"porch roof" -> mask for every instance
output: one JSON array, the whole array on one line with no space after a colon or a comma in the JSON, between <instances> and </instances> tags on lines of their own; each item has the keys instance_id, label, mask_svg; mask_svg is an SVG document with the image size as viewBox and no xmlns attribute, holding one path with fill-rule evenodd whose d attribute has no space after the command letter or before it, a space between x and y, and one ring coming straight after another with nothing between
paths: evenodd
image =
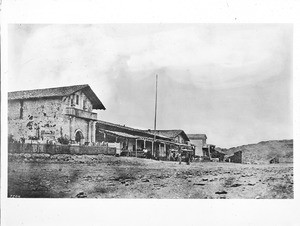
<instances>
[{"instance_id":1,"label":"porch roof","mask_svg":"<svg viewBox=\"0 0 300 226\"><path fill-rule=\"evenodd\" d=\"M103 132L116 136L125 138L136 139L151 141L152 143L153 139L152 138L139 136L135 136L127 133L114 131L102 129L97 129L102 132ZM190 145L178 143L176 142L170 141L159 139L155 139L155 143L156 142L162 143L176 145L176 146L187 147L185 148L191 147Z\"/></svg>"},{"instance_id":2,"label":"porch roof","mask_svg":"<svg viewBox=\"0 0 300 226\"><path fill-rule=\"evenodd\" d=\"M136 136L126 133L122 132L111 131L109 130L99 129L99 131L114 135L121 137L128 138L136 139L140 137Z\"/></svg>"}]
</instances>

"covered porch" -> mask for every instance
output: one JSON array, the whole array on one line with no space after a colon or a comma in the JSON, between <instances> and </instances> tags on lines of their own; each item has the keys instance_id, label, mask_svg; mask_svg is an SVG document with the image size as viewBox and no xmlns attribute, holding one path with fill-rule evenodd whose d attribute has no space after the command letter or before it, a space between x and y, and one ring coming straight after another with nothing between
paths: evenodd
<instances>
[{"instance_id":1,"label":"covered porch","mask_svg":"<svg viewBox=\"0 0 300 226\"><path fill-rule=\"evenodd\" d=\"M188 150L192 150L192 147L190 145L182 144L167 140L157 139L151 137L141 136L137 136L123 132L112 131L110 130L98 129L97 132L96 142L101 143L107 143L109 147L111 144L120 148L120 155L124 156L139 157L150 158L160 160L171 160L172 153L180 151L184 149Z\"/></svg>"}]
</instances>

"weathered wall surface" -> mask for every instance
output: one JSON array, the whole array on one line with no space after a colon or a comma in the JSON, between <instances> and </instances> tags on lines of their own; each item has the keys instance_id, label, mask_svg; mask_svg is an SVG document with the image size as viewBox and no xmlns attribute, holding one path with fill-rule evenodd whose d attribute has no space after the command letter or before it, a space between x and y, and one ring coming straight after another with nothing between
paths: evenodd
<instances>
[{"instance_id":1,"label":"weathered wall surface","mask_svg":"<svg viewBox=\"0 0 300 226\"><path fill-rule=\"evenodd\" d=\"M68 97L65 98L65 103L69 106L74 106L76 108L87 111L92 111L92 104L90 100L88 98L83 92L79 91L73 94ZM76 97L77 95L78 97ZM78 100L76 99L78 98Z\"/></svg>"},{"instance_id":2,"label":"weathered wall surface","mask_svg":"<svg viewBox=\"0 0 300 226\"><path fill-rule=\"evenodd\" d=\"M9 101L8 104L8 120L17 119L21 118L20 117L20 108L21 106L20 101Z\"/></svg>"},{"instance_id":3,"label":"weathered wall surface","mask_svg":"<svg viewBox=\"0 0 300 226\"><path fill-rule=\"evenodd\" d=\"M93 131L94 130L92 123L85 119L65 115L65 109L72 106L76 108L88 111L92 111L92 105L89 99L82 92L78 92L68 97L58 98L46 98L8 101L8 133L13 135L14 139L18 140L23 137L27 140L30 138L35 138L43 141L50 140L54 140L62 136L75 141L75 133L78 129L83 133L84 141L92 141L92 136L96 136ZM76 99L76 95L78 95L78 102Z\"/></svg>"},{"instance_id":4,"label":"weathered wall surface","mask_svg":"<svg viewBox=\"0 0 300 226\"><path fill-rule=\"evenodd\" d=\"M64 127L65 119L63 112L63 104L60 99L50 99L46 99L26 100L23 101L23 110L21 110L21 101L9 101L8 106L8 133L13 135L15 139L19 139L22 137L29 140L29 137L44 138L48 138L60 136L61 133L67 132Z\"/></svg>"},{"instance_id":5,"label":"weathered wall surface","mask_svg":"<svg viewBox=\"0 0 300 226\"><path fill-rule=\"evenodd\" d=\"M72 120L72 126L71 139L74 140L75 140L75 132L79 130L83 133L84 139L86 141L90 140L88 138L91 132L91 129L87 127L89 127L88 121L84 119L73 117Z\"/></svg>"},{"instance_id":6,"label":"weathered wall surface","mask_svg":"<svg viewBox=\"0 0 300 226\"><path fill-rule=\"evenodd\" d=\"M202 148L205 144L205 140L199 139L190 139L190 143L194 145L195 145L195 155L202 156L203 156L203 152Z\"/></svg>"}]
</instances>

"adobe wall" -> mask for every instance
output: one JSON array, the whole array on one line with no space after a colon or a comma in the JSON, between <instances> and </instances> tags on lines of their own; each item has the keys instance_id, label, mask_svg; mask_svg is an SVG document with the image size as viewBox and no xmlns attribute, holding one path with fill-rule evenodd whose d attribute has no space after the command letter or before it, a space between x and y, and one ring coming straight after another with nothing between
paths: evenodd
<instances>
[{"instance_id":1,"label":"adobe wall","mask_svg":"<svg viewBox=\"0 0 300 226\"><path fill-rule=\"evenodd\" d=\"M71 95L70 96L65 98L64 102L70 107L73 102L73 106L76 108L91 112L92 110L92 104L90 100L87 97L82 91L79 91ZM77 94L79 98L78 101L78 105L76 101L76 100L76 96Z\"/></svg>"},{"instance_id":2,"label":"adobe wall","mask_svg":"<svg viewBox=\"0 0 300 226\"><path fill-rule=\"evenodd\" d=\"M73 99L74 107L76 108L83 109L83 102L85 102L85 110L92 110L92 104L82 92L78 92L68 97L58 98L30 99L23 101L23 111L21 112L21 100L8 101L8 133L13 135L14 139L19 140L24 137L27 141L32 136L44 141L49 140L54 140L62 136L75 141L75 134L76 130L80 130L83 134L85 142L92 140L92 133L93 127L89 121L84 119L69 116L64 114L66 107L70 107ZM78 106L76 103L75 95L79 96ZM22 113L22 118L19 117Z\"/></svg>"},{"instance_id":3,"label":"adobe wall","mask_svg":"<svg viewBox=\"0 0 300 226\"><path fill-rule=\"evenodd\" d=\"M72 124L71 128L72 128L71 136L71 140L75 140L75 132L78 130L80 130L83 134L85 142L86 142L91 139L87 137L89 137L90 136L91 132L91 127L89 127L89 124L87 120L79 118L73 117L72 120Z\"/></svg>"},{"instance_id":4,"label":"adobe wall","mask_svg":"<svg viewBox=\"0 0 300 226\"><path fill-rule=\"evenodd\" d=\"M52 99L47 98L41 99L23 100L23 111L20 110L21 106L21 102L20 100L8 102L8 134L11 134L15 137L13 138L18 140L23 136L26 140L30 137L50 137L58 137L66 132L67 132L66 125L65 126L66 120L63 114L63 104L60 98Z\"/></svg>"}]
</instances>

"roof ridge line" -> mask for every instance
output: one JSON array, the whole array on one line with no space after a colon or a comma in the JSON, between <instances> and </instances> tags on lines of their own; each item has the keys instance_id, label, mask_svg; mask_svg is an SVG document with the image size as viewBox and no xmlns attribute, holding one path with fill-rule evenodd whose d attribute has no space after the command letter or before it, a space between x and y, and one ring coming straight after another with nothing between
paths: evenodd
<instances>
[{"instance_id":1,"label":"roof ridge line","mask_svg":"<svg viewBox=\"0 0 300 226\"><path fill-rule=\"evenodd\" d=\"M35 89L21 90L9 91L8 93L20 92L33 91L44 90L49 89L53 89L68 88L78 86L90 86L87 84L81 84L79 85L62 86L57 87L41 88Z\"/></svg>"}]
</instances>

